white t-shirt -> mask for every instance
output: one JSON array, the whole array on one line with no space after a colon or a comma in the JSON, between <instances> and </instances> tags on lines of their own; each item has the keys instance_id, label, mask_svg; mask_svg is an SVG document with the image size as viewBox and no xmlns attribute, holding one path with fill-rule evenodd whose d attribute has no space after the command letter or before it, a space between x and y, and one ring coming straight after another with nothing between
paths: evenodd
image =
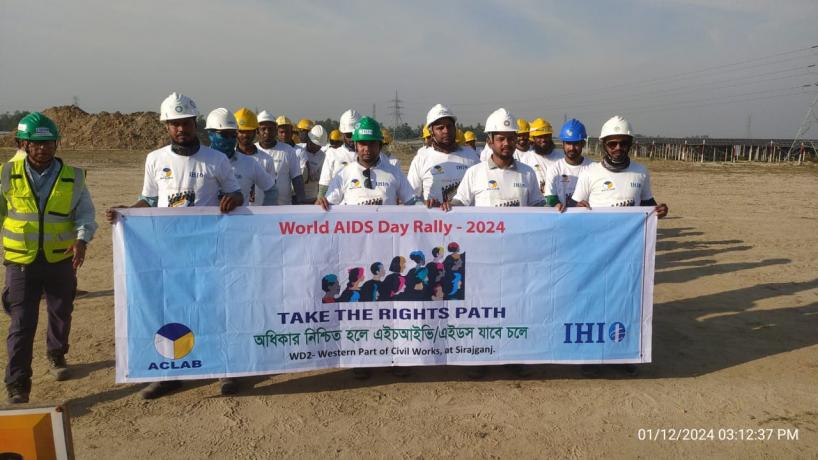
<instances>
[{"instance_id":1,"label":"white t-shirt","mask_svg":"<svg viewBox=\"0 0 818 460\"><path fill-rule=\"evenodd\" d=\"M530 150L522 155L519 160L533 168L537 176L540 186L540 190L544 195L548 195L548 190L546 187L547 176L548 170L555 164L564 158L564 154L562 150L556 150L556 149L547 155L538 155L535 150Z\"/></svg>"},{"instance_id":2,"label":"white t-shirt","mask_svg":"<svg viewBox=\"0 0 818 460\"><path fill-rule=\"evenodd\" d=\"M507 168L503 169L497 166L491 158L487 160L469 168L461 181L453 200L465 206L496 207L541 206L545 203L542 194L539 190L537 179L533 169L527 165L516 160Z\"/></svg>"},{"instance_id":3,"label":"white t-shirt","mask_svg":"<svg viewBox=\"0 0 818 460\"><path fill-rule=\"evenodd\" d=\"M149 153L146 159L142 195L146 197L158 197L158 207L218 206L220 190L230 193L241 190L227 156L202 144L194 155L186 156L175 154L169 145Z\"/></svg>"},{"instance_id":4,"label":"white t-shirt","mask_svg":"<svg viewBox=\"0 0 818 460\"><path fill-rule=\"evenodd\" d=\"M253 160L262 167L267 174L269 174L275 181L277 177L275 167L275 163L272 158L265 152L261 149L257 148L256 152L250 155L242 153L241 151L236 150L236 155L242 155L247 157ZM252 202L251 205L255 205Z\"/></svg>"},{"instance_id":5,"label":"white t-shirt","mask_svg":"<svg viewBox=\"0 0 818 460\"><path fill-rule=\"evenodd\" d=\"M572 198L576 202L587 200L591 208L598 207L613 207L640 206L641 201L645 201L653 198L649 173L643 165L631 161L629 167L619 172L611 172L604 168L601 163L594 162L580 173Z\"/></svg>"},{"instance_id":6,"label":"white t-shirt","mask_svg":"<svg viewBox=\"0 0 818 460\"><path fill-rule=\"evenodd\" d=\"M266 149L256 143L257 148L272 158L278 194L278 205L291 205L293 192L291 180L301 175L301 170L298 159L293 148L289 145L279 141L272 148Z\"/></svg>"},{"instance_id":7,"label":"white t-shirt","mask_svg":"<svg viewBox=\"0 0 818 460\"><path fill-rule=\"evenodd\" d=\"M270 174L265 171L261 165L250 156L242 154L241 152L236 152L230 160L231 165L235 176L240 186L244 199L243 205L248 206L261 206L264 200L264 191L265 191L275 186L275 180Z\"/></svg>"},{"instance_id":8,"label":"white t-shirt","mask_svg":"<svg viewBox=\"0 0 818 460\"><path fill-rule=\"evenodd\" d=\"M307 161L306 150L303 144L296 144L293 148L295 154L299 161L299 166L302 171L302 176L305 169Z\"/></svg>"},{"instance_id":9,"label":"white t-shirt","mask_svg":"<svg viewBox=\"0 0 818 460\"><path fill-rule=\"evenodd\" d=\"M410 165L407 177L414 190L415 195L425 200L432 198L440 202L453 196L467 169L480 162L472 149L461 149L447 154L431 148L419 149Z\"/></svg>"},{"instance_id":10,"label":"white t-shirt","mask_svg":"<svg viewBox=\"0 0 818 460\"><path fill-rule=\"evenodd\" d=\"M549 165L546 174L544 195L556 195L562 204L566 204L567 198L572 196L576 187L577 181L580 174L583 170L588 168L593 162L584 156L582 162L578 165L569 164L564 157L562 159Z\"/></svg>"},{"instance_id":11,"label":"white t-shirt","mask_svg":"<svg viewBox=\"0 0 818 460\"><path fill-rule=\"evenodd\" d=\"M330 147L326 150L326 156L321 171L319 182L320 185L328 185L334 176L348 164L356 161L356 152L347 149L345 143L336 148Z\"/></svg>"},{"instance_id":12,"label":"white t-shirt","mask_svg":"<svg viewBox=\"0 0 818 460\"><path fill-rule=\"evenodd\" d=\"M326 156L325 149L321 148L313 154L304 149L307 161L305 167L302 171L302 174L305 180L305 194L307 198L313 199L317 197L318 187L318 182L320 178L322 167Z\"/></svg>"},{"instance_id":13,"label":"white t-shirt","mask_svg":"<svg viewBox=\"0 0 818 460\"><path fill-rule=\"evenodd\" d=\"M330 204L363 205L396 205L399 201L404 204L415 197L415 193L406 178L400 170L381 157L377 165L369 169L369 177L372 187L371 189L365 187L366 183L365 168L356 161L347 165L336 175L332 178L325 197Z\"/></svg>"}]
</instances>

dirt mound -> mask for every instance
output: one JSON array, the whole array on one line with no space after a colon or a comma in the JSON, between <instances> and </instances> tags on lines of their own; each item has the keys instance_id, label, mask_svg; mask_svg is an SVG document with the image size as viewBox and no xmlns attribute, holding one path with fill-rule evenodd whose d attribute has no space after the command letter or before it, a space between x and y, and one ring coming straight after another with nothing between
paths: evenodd
<instances>
[{"instance_id":1,"label":"dirt mound","mask_svg":"<svg viewBox=\"0 0 818 460\"><path fill-rule=\"evenodd\" d=\"M60 106L43 110L44 114L56 122L61 132L61 148L68 149L128 149L149 150L167 144L167 132L163 124L159 120L158 112L136 112L128 114L103 112L95 114L90 114L75 106ZM13 135L6 135L0 141L0 145L9 147L14 146Z\"/></svg>"}]
</instances>

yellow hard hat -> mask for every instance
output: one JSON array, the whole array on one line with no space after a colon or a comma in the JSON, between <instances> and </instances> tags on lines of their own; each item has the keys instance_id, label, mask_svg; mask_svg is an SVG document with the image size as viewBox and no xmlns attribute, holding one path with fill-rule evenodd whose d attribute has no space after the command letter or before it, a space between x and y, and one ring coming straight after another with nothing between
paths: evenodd
<instances>
[{"instance_id":1,"label":"yellow hard hat","mask_svg":"<svg viewBox=\"0 0 818 460\"><path fill-rule=\"evenodd\" d=\"M476 141L476 137L473 131L465 131L465 133L463 133L464 142Z\"/></svg>"},{"instance_id":2,"label":"yellow hard hat","mask_svg":"<svg viewBox=\"0 0 818 460\"><path fill-rule=\"evenodd\" d=\"M332 130L328 138L332 141L339 141L343 140L342 133L337 129L333 129L335 130Z\"/></svg>"},{"instance_id":3,"label":"yellow hard hat","mask_svg":"<svg viewBox=\"0 0 818 460\"><path fill-rule=\"evenodd\" d=\"M277 117L276 122L277 125L280 126L288 125L292 126L292 123L290 119L285 116L282 115Z\"/></svg>"},{"instance_id":4,"label":"yellow hard hat","mask_svg":"<svg viewBox=\"0 0 818 460\"><path fill-rule=\"evenodd\" d=\"M463 131L459 128L456 129L455 141L458 145L462 145L465 142L464 135Z\"/></svg>"},{"instance_id":5,"label":"yellow hard hat","mask_svg":"<svg viewBox=\"0 0 818 460\"><path fill-rule=\"evenodd\" d=\"M257 118L255 113L248 109L243 106L234 113L237 123L239 130L253 130L258 129L258 123Z\"/></svg>"},{"instance_id":6,"label":"yellow hard hat","mask_svg":"<svg viewBox=\"0 0 818 460\"><path fill-rule=\"evenodd\" d=\"M300 119L297 125L297 128L301 130L311 130L314 125L314 124L311 120L307 119Z\"/></svg>"},{"instance_id":7,"label":"yellow hard hat","mask_svg":"<svg viewBox=\"0 0 818 460\"><path fill-rule=\"evenodd\" d=\"M384 145L388 145L392 143L393 139L393 137L390 131L386 128L381 128L383 139L383 143Z\"/></svg>"},{"instance_id":8,"label":"yellow hard hat","mask_svg":"<svg viewBox=\"0 0 818 460\"><path fill-rule=\"evenodd\" d=\"M426 139L427 138L431 136L430 132L427 125L424 125L422 131L422 138Z\"/></svg>"},{"instance_id":9,"label":"yellow hard hat","mask_svg":"<svg viewBox=\"0 0 818 460\"><path fill-rule=\"evenodd\" d=\"M530 137L536 137L551 134L553 134L553 129L551 125L548 121L541 118L537 118L531 122L530 127Z\"/></svg>"},{"instance_id":10,"label":"yellow hard hat","mask_svg":"<svg viewBox=\"0 0 818 460\"><path fill-rule=\"evenodd\" d=\"M516 122L518 127L517 134L524 134L529 133L530 129L530 126L528 122L524 119L517 119Z\"/></svg>"}]
</instances>

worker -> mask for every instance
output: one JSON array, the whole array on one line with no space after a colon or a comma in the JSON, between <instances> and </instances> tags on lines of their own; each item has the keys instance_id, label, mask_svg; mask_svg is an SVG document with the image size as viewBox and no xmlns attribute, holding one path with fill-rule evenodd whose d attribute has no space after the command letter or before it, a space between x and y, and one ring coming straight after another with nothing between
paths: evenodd
<instances>
[{"instance_id":1,"label":"worker","mask_svg":"<svg viewBox=\"0 0 818 460\"><path fill-rule=\"evenodd\" d=\"M253 145L272 158L275 177L278 190L278 205L302 204L305 200L304 181L299 160L294 149L288 144L279 140L280 132L277 121L289 122L285 117L273 117L268 111L261 111L257 120L257 131L259 140ZM237 117L241 128L241 120L237 112ZM239 139L241 151L241 135Z\"/></svg>"},{"instance_id":2,"label":"worker","mask_svg":"<svg viewBox=\"0 0 818 460\"><path fill-rule=\"evenodd\" d=\"M326 155L324 147L327 141L327 133L323 126L319 125L314 125L308 133L308 138L304 150L307 157L306 167L301 171L306 183L305 188L306 202L315 202L318 191L318 182L320 178L321 170Z\"/></svg>"},{"instance_id":3,"label":"worker","mask_svg":"<svg viewBox=\"0 0 818 460\"><path fill-rule=\"evenodd\" d=\"M430 134L430 146L418 151L417 155L412 159L407 176L410 183L413 187L416 195L422 197L428 207L436 207L451 199L466 171L469 167L478 163L479 159L472 149L458 147L455 141L456 127L455 129L456 117L449 108L441 104L436 104L427 112L426 121Z\"/></svg>"},{"instance_id":4,"label":"worker","mask_svg":"<svg viewBox=\"0 0 818 460\"><path fill-rule=\"evenodd\" d=\"M400 160L392 155L392 153L389 147L393 141L393 137L390 131L386 128L382 126L381 130L383 138L381 153L386 156L389 162L394 166L400 169Z\"/></svg>"},{"instance_id":5,"label":"worker","mask_svg":"<svg viewBox=\"0 0 818 460\"><path fill-rule=\"evenodd\" d=\"M532 167L537 175L542 194L547 194L548 192L545 188L547 169L562 158L563 154L561 151L554 149L554 144L552 139L553 129L549 122L541 118L537 118L530 123L529 136L531 140L531 149L519 156L520 161Z\"/></svg>"},{"instance_id":6,"label":"worker","mask_svg":"<svg viewBox=\"0 0 818 460\"><path fill-rule=\"evenodd\" d=\"M518 135L513 116L503 107L493 112L486 121L487 143L492 150L492 155L485 161L471 167L466 171L452 200L443 204L442 208L447 211L453 206L507 207L543 207L546 201L540 191L534 169L514 158L517 143L515 139ZM531 367L518 364L512 364L507 366L514 375L521 378L531 375ZM466 372L470 378L477 379L484 377L489 369L485 366L473 366Z\"/></svg>"},{"instance_id":7,"label":"worker","mask_svg":"<svg viewBox=\"0 0 818 460\"><path fill-rule=\"evenodd\" d=\"M516 145L517 153L517 160L523 152L527 152L531 149L530 138L530 125L527 120L521 118L516 120L518 128L517 133L517 147Z\"/></svg>"},{"instance_id":8,"label":"worker","mask_svg":"<svg viewBox=\"0 0 818 460\"><path fill-rule=\"evenodd\" d=\"M329 135L329 148L336 148L340 147L343 143L343 137L341 132L337 129L333 129Z\"/></svg>"},{"instance_id":9,"label":"worker","mask_svg":"<svg viewBox=\"0 0 818 460\"><path fill-rule=\"evenodd\" d=\"M352 140L353 133L355 126L362 117L355 109L349 109L342 114L339 121L339 130L343 138L343 144L339 146L327 149L324 163L321 169L321 175L319 181L318 197L324 196L332 178L342 169L348 164L355 162L356 155L354 143Z\"/></svg>"},{"instance_id":10,"label":"worker","mask_svg":"<svg viewBox=\"0 0 818 460\"><path fill-rule=\"evenodd\" d=\"M566 206L576 187L578 177L583 170L590 166L592 162L581 155L585 145L587 136L585 127L579 120L569 119L560 130L560 138L563 146L564 158L549 165L547 169L544 190L547 206L556 207L561 210Z\"/></svg>"},{"instance_id":11,"label":"worker","mask_svg":"<svg viewBox=\"0 0 818 460\"><path fill-rule=\"evenodd\" d=\"M210 147L225 154L229 159L244 198L243 206L250 206L250 196L255 197L255 205L273 206L277 204L277 191L275 180L262 166L259 162L253 160L250 156L242 154L236 154L238 125L234 114L223 108L217 108L208 114L205 127L210 141Z\"/></svg>"},{"instance_id":12,"label":"worker","mask_svg":"<svg viewBox=\"0 0 818 460\"><path fill-rule=\"evenodd\" d=\"M160 109L160 121L164 121L171 141L169 145L149 153L146 159L143 187L139 199L131 207L164 207L219 206L221 213L228 213L244 203L244 199L229 160L223 153L200 144L196 134L196 121L199 113L193 100L183 94L173 93L162 102ZM140 393L143 399L155 399L180 388L183 384L178 380L166 380L150 383ZM119 205L108 209L105 216L109 223L114 223L118 217L117 209L126 206ZM160 301L155 308L162 309Z\"/></svg>"},{"instance_id":13,"label":"worker","mask_svg":"<svg viewBox=\"0 0 818 460\"><path fill-rule=\"evenodd\" d=\"M88 244L96 232L95 211L86 183L84 170L66 164L56 156L60 131L54 121L36 111L26 117L26 121L18 126L26 153L26 157L3 164L1 173L2 193L0 200L0 216L2 220L5 274L5 287L2 297L3 308L10 317L7 341L7 363L5 381L9 404L28 403L31 387L33 346L38 322L40 300L44 293L48 317L46 352L50 373L56 381L61 381L71 377L65 357L69 350L69 338L76 287L76 271L83 265Z\"/></svg>"},{"instance_id":14,"label":"worker","mask_svg":"<svg viewBox=\"0 0 818 460\"><path fill-rule=\"evenodd\" d=\"M476 137L474 132L469 130L464 132L464 145L468 146L469 147L476 152Z\"/></svg>"},{"instance_id":15,"label":"worker","mask_svg":"<svg viewBox=\"0 0 818 460\"><path fill-rule=\"evenodd\" d=\"M431 133L427 124L424 124L423 128L422 129L422 135L423 145L424 147L428 147L430 146L432 141L431 137Z\"/></svg>"},{"instance_id":16,"label":"worker","mask_svg":"<svg viewBox=\"0 0 818 460\"><path fill-rule=\"evenodd\" d=\"M303 148L306 144L308 140L308 135L310 131L314 126L313 121L309 119L303 118L297 123L296 128L296 133L299 139L297 144Z\"/></svg>"}]
</instances>

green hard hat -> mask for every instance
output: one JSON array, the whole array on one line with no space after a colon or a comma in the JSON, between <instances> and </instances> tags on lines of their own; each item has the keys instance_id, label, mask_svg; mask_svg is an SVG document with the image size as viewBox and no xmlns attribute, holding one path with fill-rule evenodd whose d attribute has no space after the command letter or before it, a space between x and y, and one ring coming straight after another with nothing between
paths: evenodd
<instances>
[{"instance_id":1,"label":"green hard hat","mask_svg":"<svg viewBox=\"0 0 818 460\"><path fill-rule=\"evenodd\" d=\"M362 117L355 126L352 138L353 141L383 141L383 135L379 123L374 118L368 117Z\"/></svg>"},{"instance_id":2,"label":"green hard hat","mask_svg":"<svg viewBox=\"0 0 818 460\"><path fill-rule=\"evenodd\" d=\"M16 138L21 139L35 141L55 141L59 139L59 130L57 126L52 120L41 113L34 111L19 121Z\"/></svg>"}]
</instances>

